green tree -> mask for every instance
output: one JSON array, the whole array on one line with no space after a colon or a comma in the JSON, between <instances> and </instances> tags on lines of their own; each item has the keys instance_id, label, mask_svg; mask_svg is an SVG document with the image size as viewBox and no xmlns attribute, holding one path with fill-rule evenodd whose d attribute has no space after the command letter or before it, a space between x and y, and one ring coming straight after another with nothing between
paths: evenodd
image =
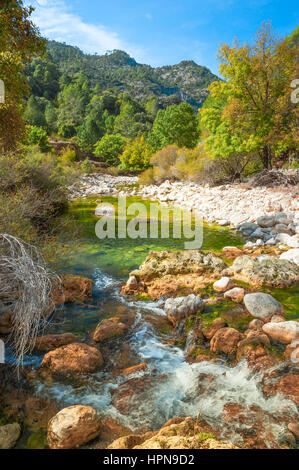
<instances>
[{"instance_id":1,"label":"green tree","mask_svg":"<svg viewBox=\"0 0 299 470\"><path fill-rule=\"evenodd\" d=\"M13 148L20 141L24 134L25 124L22 116L23 110L23 97L28 95L29 89L24 72L25 63L29 63L34 56L44 51L44 41L42 40L38 30L29 18L33 10L31 7L24 7L22 0L2 0L0 7L0 64L1 78L5 84L5 103L0 105L0 149L7 150Z\"/></svg>"},{"instance_id":2,"label":"green tree","mask_svg":"<svg viewBox=\"0 0 299 470\"><path fill-rule=\"evenodd\" d=\"M43 111L42 106L39 100L35 96L31 95L27 103L27 104L24 117L27 123L32 125L33 126L42 127L46 127L47 123Z\"/></svg>"},{"instance_id":3,"label":"green tree","mask_svg":"<svg viewBox=\"0 0 299 470\"><path fill-rule=\"evenodd\" d=\"M182 104L169 106L164 110L159 110L155 119L151 135L148 142L157 150L171 144L177 145L180 147L193 148L197 143L199 136L197 117L196 117L190 104L184 103L180 103Z\"/></svg>"},{"instance_id":4,"label":"green tree","mask_svg":"<svg viewBox=\"0 0 299 470\"><path fill-rule=\"evenodd\" d=\"M294 124L298 121L298 107L290 101L290 85L293 79L298 76L298 64L296 59L298 48L289 46L288 41L275 38L269 24L264 24L258 31L255 42L251 48L249 44L241 45L235 42L232 47L225 45L219 50L220 71L226 81L213 83L209 89L216 106L204 107L201 112L201 118L209 134L207 141L207 147L215 157L227 155L237 155L244 154L249 155L258 154L265 169L271 167L276 154L297 152L298 146Z\"/></svg>"},{"instance_id":5,"label":"green tree","mask_svg":"<svg viewBox=\"0 0 299 470\"><path fill-rule=\"evenodd\" d=\"M119 158L121 163L120 167L121 169L144 170L148 168L150 164L150 158L153 152L152 148L147 144L143 136L127 141L127 142L123 152Z\"/></svg>"},{"instance_id":6,"label":"green tree","mask_svg":"<svg viewBox=\"0 0 299 470\"><path fill-rule=\"evenodd\" d=\"M95 153L96 155L104 158L106 162L112 165L119 165L119 157L122 153L124 149L126 142L126 138L120 134L106 134L100 141L96 143L95 148Z\"/></svg>"},{"instance_id":7,"label":"green tree","mask_svg":"<svg viewBox=\"0 0 299 470\"><path fill-rule=\"evenodd\" d=\"M47 125L47 127L50 133L53 132L57 132L57 113L55 108L52 102L48 102L45 109L45 117Z\"/></svg>"}]
</instances>

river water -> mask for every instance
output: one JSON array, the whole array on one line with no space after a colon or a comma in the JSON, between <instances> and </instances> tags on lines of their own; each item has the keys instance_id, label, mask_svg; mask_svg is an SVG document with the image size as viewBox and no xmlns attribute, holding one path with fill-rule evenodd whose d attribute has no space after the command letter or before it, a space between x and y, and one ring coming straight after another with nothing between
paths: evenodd
<instances>
[{"instance_id":1,"label":"river water","mask_svg":"<svg viewBox=\"0 0 299 470\"><path fill-rule=\"evenodd\" d=\"M61 272L71 273L91 277L94 282L93 295L88 305L73 304L65 305L52 320L49 332L71 332L78 335L78 340L91 344L91 334L98 322L105 318L133 314L135 319L129 334L102 348L105 364L103 371L75 381L48 381L38 376L35 380L37 396L55 398L61 407L77 404L90 405L97 409L101 416L110 417L137 433L157 429L171 418L181 416L197 416L201 409L201 416L225 439L242 446L244 434L256 425L257 419L256 409L262 410L263 429L261 434L266 446L273 447L273 436L278 437L282 431L281 419L287 417L290 421L299 417L293 402L278 394L266 399L261 388L262 375L251 372L243 361L232 367L223 357L216 363L208 361L190 364L186 360L186 345L174 341L174 332L169 328L165 328L165 314L163 310L163 300L155 302L139 300L120 295L121 284L128 278L128 273L140 265L150 250L183 249L183 240L168 239L126 240L99 240L94 236L95 216L94 218L95 199L75 202L71 209L82 229L80 249L56 263L56 268ZM204 226L204 249L220 250L225 246L240 246L244 243L242 239L227 229L214 226ZM131 400L125 413L114 407L114 397L124 382L132 379L144 384ZM207 319L217 318L220 312L229 322L230 326L239 326L239 308L228 301L218 306L209 306L204 314ZM239 404L246 416L246 421L223 421L224 405ZM297 307L294 303L295 288L278 292L276 296L283 300L290 318L296 314ZM122 368L146 362L148 368L128 377L119 373ZM36 354L25 359L37 368L43 356ZM114 198L103 198L108 202L116 204ZM243 318L245 330L247 320Z\"/></svg>"}]
</instances>

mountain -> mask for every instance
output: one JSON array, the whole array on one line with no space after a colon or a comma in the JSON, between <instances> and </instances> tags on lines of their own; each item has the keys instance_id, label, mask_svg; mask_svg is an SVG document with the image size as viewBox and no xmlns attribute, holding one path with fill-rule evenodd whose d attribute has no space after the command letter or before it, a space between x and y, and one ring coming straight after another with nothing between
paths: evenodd
<instances>
[{"instance_id":1,"label":"mountain","mask_svg":"<svg viewBox=\"0 0 299 470\"><path fill-rule=\"evenodd\" d=\"M58 65L60 72L72 75L80 72L85 74L93 86L99 85L101 89L114 89L119 92L127 92L134 98L144 101L153 95L160 98L172 96L173 101L185 101L196 107L200 107L208 94L206 88L214 81L220 79L207 68L197 64L193 61L183 61L176 65L154 68L148 65L138 63L124 51L116 50L108 52L104 55L93 55L85 54L78 48L54 41L49 41L47 45L48 54L51 61Z\"/></svg>"}]
</instances>

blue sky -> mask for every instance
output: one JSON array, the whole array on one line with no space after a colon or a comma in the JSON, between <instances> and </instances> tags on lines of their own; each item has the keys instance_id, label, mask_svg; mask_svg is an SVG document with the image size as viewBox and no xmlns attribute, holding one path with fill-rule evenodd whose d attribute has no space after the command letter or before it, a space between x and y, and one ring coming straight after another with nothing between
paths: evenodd
<instances>
[{"instance_id":1,"label":"blue sky","mask_svg":"<svg viewBox=\"0 0 299 470\"><path fill-rule=\"evenodd\" d=\"M103 54L108 50L119 49L125 50L138 61L154 66L171 65L187 59L208 67L215 73L219 72L216 56L220 43L231 43L236 36L242 41L251 41L256 31L263 21L272 21L276 34L283 36L292 32L298 24L298 1L291 0L154 0L27 0L24 3L33 5L36 9L32 17L46 37L78 46L85 52Z\"/></svg>"}]
</instances>

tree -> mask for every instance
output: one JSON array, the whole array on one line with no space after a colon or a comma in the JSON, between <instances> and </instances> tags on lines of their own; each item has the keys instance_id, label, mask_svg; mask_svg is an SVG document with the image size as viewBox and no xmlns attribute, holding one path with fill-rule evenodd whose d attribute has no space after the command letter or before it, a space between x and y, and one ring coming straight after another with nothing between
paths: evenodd
<instances>
[{"instance_id":1,"label":"tree","mask_svg":"<svg viewBox=\"0 0 299 470\"><path fill-rule=\"evenodd\" d=\"M111 165L119 165L119 157L123 151L126 143L126 138L119 134L106 134L95 146L95 155L104 157L105 161Z\"/></svg>"},{"instance_id":2,"label":"tree","mask_svg":"<svg viewBox=\"0 0 299 470\"><path fill-rule=\"evenodd\" d=\"M169 106L164 110L159 110L153 125L152 133L148 142L157 150L172 144L177 145L180 147L193 148L197 143L199 136L197 119L190 104L184 103L180 103L182 104Z\"/></svg>"},{"instance_id":3,"label":"tree","mask_svg":"<svg viewBox=\"0 0 299 470\"><path fill-rule=\"evenodd\" d=\"M298 147L298 138L294 129L294 124L298 119L298 108L290 100L291 89L290 85L293 79L298 76L298 64L296 59L298 49L295 45L291 48L287 40L280 40L274 37L269 24L264 24L257 33L254 45L234 43L232 47L225 45L219 50L220 71L226 81L213 83L209 89L215 105L211 107L204 107L201 112L201 118L209 134L207 141L207 147L215 157L237 154L253 155L258 154L265 169L271 167L275 156L283 152L295 152Z\"/></svg>"},{"instance_id":4,"label":"tree","mask_svg":"<svg viewBox=\"0 0 299 470\"><path fill-rule=\"evenodd\" d=\"M55 108L52 102L50 102L46 105L45 112L45 117L47 125L48 130L50 133L53 132L57 132L57 113Z\"/></svg>"},{"instance_id":5,"label":"tree","mask_svg":"<svg viewBox=\"0 0 299 470\"><path fill-rule=\"evenodd\" d=\"M25 124L22 116L24 96L28 95L29 90L24 73L24 67L26 63L29 63L34 56L44 51L44 43L36 26L31 22L30 17L33 10L31 7L24 7L22 0L2 0L0 8L0 64L1 78L5 84L6 98L4 104L0 104L0 149L5 151L15 147L18 141L20 141L24 134Z\"/></svg>"},{"instance_id":6,"label":"tree","mask_svg":"<svg viewBox=\"0 0 299 470\"><path fill-rule=\"evenodd\" d=\"M43 111L41 104L38 99L35 96L31 95L27 103L27 104L24 116L27 123L32 125L33 126L42 127L46 127L47 123Z\"/></svg>"},{"instance_id":7,"label":"tree","mask_svg":"<svg viewBox=\"0 0 299 470\"><path fill-rule=\"evenodd\" d=\"M125 147L123 152L119 157L121 164L121 169L144 170L148 168L150 164L150 158L153 152L152 148L147 144L143 136L134 138L136 139L128 140Z\"/></svg>"}]
</instances>

